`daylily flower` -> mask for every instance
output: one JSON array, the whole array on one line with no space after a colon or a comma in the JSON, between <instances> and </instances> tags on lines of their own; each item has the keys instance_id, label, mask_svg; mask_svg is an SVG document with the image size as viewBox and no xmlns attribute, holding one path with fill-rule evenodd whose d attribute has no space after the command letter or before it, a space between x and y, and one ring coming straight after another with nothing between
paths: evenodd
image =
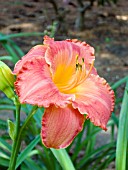
<instances>
[{"instance_id":1,"label":"daylily flower","mask_svg":"<svg viewBox=\"0 0 128 170\"><path fill-rule=\"evenodd\" d=\"M108 84L104 79L99 77L95 68L94 67L94 62L95 58L94 53L94 49L85 42L81 42L75 39L73 40L55 41L47 36L44 36L44 45L38 45L32 48L15 66L14 72L17 76L17 79L15 83L15 89L21 103L26 103L34 105L38 105L40 107L44 107L45 111L42 120L42 129L41 133L42 141L45 146L58 149L67 147L73 140L78 133L82 130L85 119L89 119L94 125L99 126L106 131L106 126L109 119L114 106L114 93Z\"/></svg>"}]
</instances>

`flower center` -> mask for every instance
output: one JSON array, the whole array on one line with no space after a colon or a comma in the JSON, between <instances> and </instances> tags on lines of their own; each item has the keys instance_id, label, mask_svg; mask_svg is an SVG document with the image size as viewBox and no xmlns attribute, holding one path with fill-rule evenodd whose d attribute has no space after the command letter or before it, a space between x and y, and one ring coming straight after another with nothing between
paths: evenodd
<instances>
[{"instance_id":1,"label":"flower center","mask_svg":"<svg viewBox=\"0 0 128 170\"><path fill-rule=\"evenodd\" d=\"M63 64L59 64L53 77L53 81L60 91L60 92L68 94L73 93L75 93L75 87L76 87L85 81L85 80L90 74L92 70L94 62L93 61L89 69L90 70L87 70L85 65L84 58L82 58L77 55L76 56L75 61L69 65Z\"/></svg>"}]
</instances>

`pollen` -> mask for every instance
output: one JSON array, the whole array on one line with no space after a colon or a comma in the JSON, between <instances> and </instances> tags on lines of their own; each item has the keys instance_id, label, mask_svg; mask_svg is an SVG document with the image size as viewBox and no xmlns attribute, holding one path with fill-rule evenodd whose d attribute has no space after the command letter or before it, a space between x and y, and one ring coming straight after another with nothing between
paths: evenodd
<instances>
[{"instance_id":1,"label":"pollen","mask_svg":"<svg viewBox=\"0 0 128 170\"><path fill-rule=\"evenodd\" d=\"M76 71L79 70L81 70L82 72L84 63L84 58L79 59L79 55L76 55Z\"/></svg>"}]
</instances>

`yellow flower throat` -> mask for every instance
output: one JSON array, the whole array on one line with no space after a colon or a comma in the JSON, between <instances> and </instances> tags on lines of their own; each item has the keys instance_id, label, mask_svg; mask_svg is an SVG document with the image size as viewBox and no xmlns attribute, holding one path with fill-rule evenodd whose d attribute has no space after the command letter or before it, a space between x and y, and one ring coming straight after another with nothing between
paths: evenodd
<instances>
[{"instance_id":1,"label":"yellow flower throat","mask_svg":"<svg viewBox=\"0 0 128 170\"><path fill-rule=\"evenodd\" d=\"M85 81L85 79L89 76L91 72L93 67L94 61L92 63L88 71L86 70L85 61L84 63L84 58L81 58L81 61L78 55L76 55L76 60L68 65L65 63L60 63L57 67L55 72L53 76L53 81L60 91L60 92L68 94L71 94L76 92L76 87Z\"/></svg>"}]
</instances>

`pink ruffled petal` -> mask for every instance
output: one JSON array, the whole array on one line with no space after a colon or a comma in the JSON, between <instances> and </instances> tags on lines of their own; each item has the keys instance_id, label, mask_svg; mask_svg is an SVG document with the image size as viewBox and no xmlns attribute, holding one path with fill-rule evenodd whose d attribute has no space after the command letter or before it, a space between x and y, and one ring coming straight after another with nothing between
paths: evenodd
<instances>
[{"instance_id":1,"label":"pink ruffled petal","mask_svg":"<svg viewBox=\"0 0 128 170\"><path fill-rule=\"evenodd\" d=\"M49 45L54 45L56 43L61 43L59 42L65 43L63 42L68 42L68 45L71 44L75 45L73 48L76 46L80 47L76 49L78 50L77 51L81 57L82 56L84 58L85 58L87 64L91 64L95 59L94 52L94 48L90 46L90 45L85 42L82 42L76 39L69 39L62 41L54 41L54 38L51 38L47 36L44 36L44 44Z\"/></svg>"},{"instance_id":2,"label":"pink ruffled petal","mask_svg":"<svg viewBox=\"0 0 128 170\"><path fill-rule=\"evenodd\" d=\"M70 43L72 43L80 47L81 50L80 51L81 55L83 55L83 58L84 56L88 64L89 62L91 64L93 60L95 60L94 52L94 48L90 46L90 45L85 42L82 42L76 39L67 39L66 41Z\"/></svg>"},{"instance_id":3,"label":"pink ruffled petal","mask_svg":"<svg viewBox=\"0 0 128 170\"><path fill-rule=\"evenodd\" d=\"M13 73L16 74L18 74L20 70L25 63L26 62L29 60L33 59L31 58L40 57L38 56L43 57L44 57L45 51L46 53L47 46L43 45L37 45L33 47L26 55L22 57L22 59L17 62L14 69Z\"/></svg>"},{"instance_id":4,"label":"pink ruffled petal","mask_svg":"<svg viewBox=\"0 0 128 170\"><path fill-rule=\"evenodd\" d=\"M87 118L88 118L95 124L93 125L99 126L105 130L106 130L106 126L109 119L113 110L114 106L114 93L111 89L107 82L104 79L94 75L90 75L90 77L85 80L85 82L74 89L74 93L76 93L76 99L72 104L74 108L78 108L81 114L87 114Z\"/></svg>"},{"instance_id":5,"label":"pink ruffled petal","mask_svg":"<svg viewBox=\"0 0 128 170\"><path fill-rule=\"evenodd\" d=\"M87 71L89 70L90 66L95 59L94 52L94 48L90 46L84 42L83 43L77 40L77 43L76 40L70 40L58 41L54 41L54 39L47 36L45 36L44 39L44 44L49 46L49 47L46 52L45 57L46 61L51 67L51 71L53 74L55 73L57 68L58 68L58 65L65 65L67 68L70 64L70 66L74 66L74 70L76 66L76 57L77 55L81 63L84 58L84 61ZM93 74L97 74L96 69L95 70L94 66L91 73Z\"/></svg>"},{"instance_id":6,"label":"pink ruffled petal","mask_svg":"<svg viewBox=\"0 0 128 170\"><path fill-rule=\"evenodd\" d=\"M67 147L73 140L78 133L82 130L84 121L85 120L84 115L80 114L78 110L79 109L74 109L70 106L69 106L65 108L57 108L54 106L50 106L50 107L46 109L42 119L42 130L41 134L42 138L42 141L46 147L58 149Z\"/></svg>"},{"instance_id":7,"label":"pink ruffled petal","mask_svg":"<svg viewBox=\"0 0 128 170\"><path fill-rule=\"evenodd\" d=\"M78 54L79 49L78 48L73 50L71 44L70 44L65 41L52 41L49 45L49 47L46 52L45 55L46 62L50 65L51 69L51 71L53 74L53 76L59 66L65 67L64 71L66 71L66 68L70 66L73 66L75 71L76 58L76 54L77 56Z\"/></svg>"},{"instance_id":8,"label":"pink ruffled petal","mask_svg":"<svg viewBox=\"0 0 128 170\"><path fill-rule=\"evenodd\" d=\"M54 84L52 80L51 74L49 68L49 67L46 63L44 58L40 57L35 58L31 59L31 61L27 61L23 67L22 65L22 69L20 69L18 76L17 74L17 79L15 83L15 86L16 92L18 95L21 103L26 103L45 107L49 107L50 104L54 104L61 107L66 107L66 105L70 103L74 98L75 96L71 94L64 94L60 93L56 86Z\"/></svg>"},{"instance_id":9,"label":"pink ruffled petal","mask_svg":"<svg viewBox=\"0 0 128 170\"><path fill-rule=\"evenodd\" d=\"M79 55L83 58L84 58L85 63L87 71L88 69L89 71L90 66L95 59L95 57L94 52L95 52L93 47L92 47L88 44L86 42L82 42L77 39L67 39L66 41L73 44L77 45L80 49L80 51ZM95 69L93 66L91 73L97 75L96 67Z\"/></svg>"}]
</instances>

